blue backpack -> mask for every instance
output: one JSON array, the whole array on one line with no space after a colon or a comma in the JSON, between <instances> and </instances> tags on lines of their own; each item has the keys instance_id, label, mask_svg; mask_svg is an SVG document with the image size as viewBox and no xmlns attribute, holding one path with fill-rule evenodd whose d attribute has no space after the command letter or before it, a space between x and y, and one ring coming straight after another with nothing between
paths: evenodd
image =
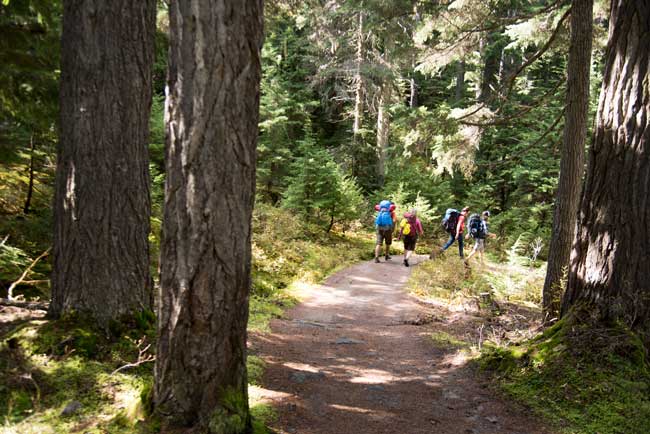
<instances>
[{"instance_id":1,"label":"blue backpack","mask_svg":"<svg viewBox=\"0 0 650 434\"><path fill-rule=\"evenodd\" d=\"M449 234L455 233L457 224L458 218L460 214L456 209L451 208L446 210L444 218L442 220L442 225L446 232L451 233Z\"/></svg>"},{"instance_id":2,"label":"blue backpack","mask_svg":"<svg viewBox=\"0 0 650 434\"><path fill-rule=\"evenodd\" d=\"M391 202L387 200L382 200L379 205L379 211L375 220L375 225L378 227L384 227L384 228L393 226L393 222L390 210Z\"/></svg>"}]
</instances>

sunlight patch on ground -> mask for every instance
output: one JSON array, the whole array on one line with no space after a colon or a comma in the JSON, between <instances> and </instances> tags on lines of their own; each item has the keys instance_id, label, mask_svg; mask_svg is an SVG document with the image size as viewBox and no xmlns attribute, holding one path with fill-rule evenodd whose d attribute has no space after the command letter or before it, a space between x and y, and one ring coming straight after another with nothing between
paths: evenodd
<instances>
[{"instance_id":1,"label":"sunlight patch on ground","mask_svg":"<svg viewBox=\"0 0 650 434\"><path fill-rule=\"evenodd\" d=\"M283 365L291 369L301 371L314 373L318 373L320 370L316 367L307 364L288 362L287 362L283 364Z\"/></svg>"},{"instance_id":2,"label":"sunlight patch on ground","mask_svg":"<svg viewBox=\"0 0 650 434\"><path fill-rule=\"evenodd\" d=\"M248 388L249 400L249 404L252 406L256 404L265 403L271 403L284 400L292 397L292 394L283 392L276 391L268 389L258 386L250 386L250 384Z\"/></svg>"},{"instance_id":3,"label":"sunlight patch on ground","mask_svg":"<svg viewBox=\"0 0 650 434\"><path fill-rule=\"evenodd\" d=\"M359 407L355 407L337 404L332 404L329 406L335 409L350 412L364 414L369 414L374 412L373 410Z\"/></svg>"},{"instance_id":4,"label":"sunlight patch on ground","mask_svg":"<svg viewBox=\"0 0 650 434\"><path fill-rule=\"evenodd\" d=\"M348 381L352 383L369 384L382 384L387 383L394 380L394 376L388 372L382 370L372 369L363 369L361 375L355 376ZM361 371L358 369L350 369L350 371Z\"/></svg>"}]
</instances>

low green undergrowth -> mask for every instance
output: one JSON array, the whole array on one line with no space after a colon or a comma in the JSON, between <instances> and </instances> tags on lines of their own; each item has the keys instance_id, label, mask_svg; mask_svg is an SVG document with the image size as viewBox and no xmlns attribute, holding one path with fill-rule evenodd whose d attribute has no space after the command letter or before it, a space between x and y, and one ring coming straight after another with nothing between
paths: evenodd
<instances>
[{"instance_id":1,"label":"low green undergrowth","mask_svg":"<svg viewBox=\"0 0 650 434\"><path fill-rule=\"evenodd\" d=\"M532 306L541 302L541 291L544 280L544 269L523 267L511 264L501 264L488 261L484 264L479 264L476 257L472 258L469 267L465 266L463 262L457 255L448 252L432 261L426 261L414 269L409 280L408 287L411 292L420 297L442 300L451 303L465 298L477 297L481 294L489 294L493 298L500 301L528 304Z\"/></svg>"},{"instance_id":2,"label":"low green undergrowth","mask_svg":"<svg viewBox=\"0 0 650 434\"><path fill-rule=\"evenodd\" d=\"M141 395L153 382L152 363L148 362L116 372L118 368L138 360L139 353L150 355L150 350L143 351L153 341L155 333L154 316L150 313L140 313L114 323L106 331L95 327L91 323L76 315L69 315L57 321L34 321L26 323L6 336L0 347L0 413L6 433L64 433L78 431L93 433L107 432L116 433L131 433L138 427L138 432L148 432L149 426L143 424L145 413Z\"/></svg>"},{"instance_id":3,"label":"low green undergrowth","mask_svg":"<svg viewBox=\"0 0 650 434\"><path fill-rule=\"evenodd\" d=\"M640 339L623 326L617 324L604 326L594 323L587 327L582 320L578 326L570 316L531 340L516 346L487 348L477 362L480 367L493 375L501 389L509 396L531 408L537 413L553 423L561 432L577 434L597 433L602 434L646 434L650 428L650 366L646 357L647 353Z\"/></svg>"},{"instance_id":4,"label":"low green undergrowth","mask_svg":"<svg viewBox=\"0 0 650 434\"><path fill-rule=\"evenodd\" d=\"M345 233L335 232L327 233L319 226L311 224L289 211L260 203L256 207L253 218L253 239L252 248L253 256L252 289L250 309L249 330L258 331L267 331L269 319L281 316L283 311L296 303L295 287L301 284L317 284L333 273L363 259L373 258L374 239L372 234L365 232L356 233L352 232Z\"/></svg>"}]
</instances>

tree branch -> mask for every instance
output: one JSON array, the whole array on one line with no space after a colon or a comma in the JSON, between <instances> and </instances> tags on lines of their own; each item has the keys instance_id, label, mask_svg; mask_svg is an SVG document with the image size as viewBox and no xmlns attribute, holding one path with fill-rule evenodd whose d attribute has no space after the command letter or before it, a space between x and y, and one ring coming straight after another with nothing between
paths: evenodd
<instances>
[{"instance_id":1,"label":"tree branch","mask_svg":"<svg viewBox=\"0 0 650 434\"><path fill-rule=\"evenodd\" d=\"M49 248L35 259L23 273L18 280L12 283L8 290L8 294L7 296L9 300L13 300L13 291L17 285L23 282L27 275L32 269L41 259L49 254L50 248Z\"/></svg>"}]
</instances>

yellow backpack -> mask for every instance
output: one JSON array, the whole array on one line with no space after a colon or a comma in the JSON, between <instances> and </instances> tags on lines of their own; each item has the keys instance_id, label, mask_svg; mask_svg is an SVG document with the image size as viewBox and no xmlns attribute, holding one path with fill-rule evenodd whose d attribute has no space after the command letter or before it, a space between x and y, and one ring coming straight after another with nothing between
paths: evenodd
<instances>
[{"instance_id":1,"label":"yellow backpack","mask_svg":"<svg viewBox=\"0 0 650 434\"><path fill-rule=\"evenodd\" d=\"M403 219L400 224L400 226L402 230L402 234L404 235L408 235L410 234L412 229L411 226L411 225L407 219Z\"/></svg>"}]
</instances>

